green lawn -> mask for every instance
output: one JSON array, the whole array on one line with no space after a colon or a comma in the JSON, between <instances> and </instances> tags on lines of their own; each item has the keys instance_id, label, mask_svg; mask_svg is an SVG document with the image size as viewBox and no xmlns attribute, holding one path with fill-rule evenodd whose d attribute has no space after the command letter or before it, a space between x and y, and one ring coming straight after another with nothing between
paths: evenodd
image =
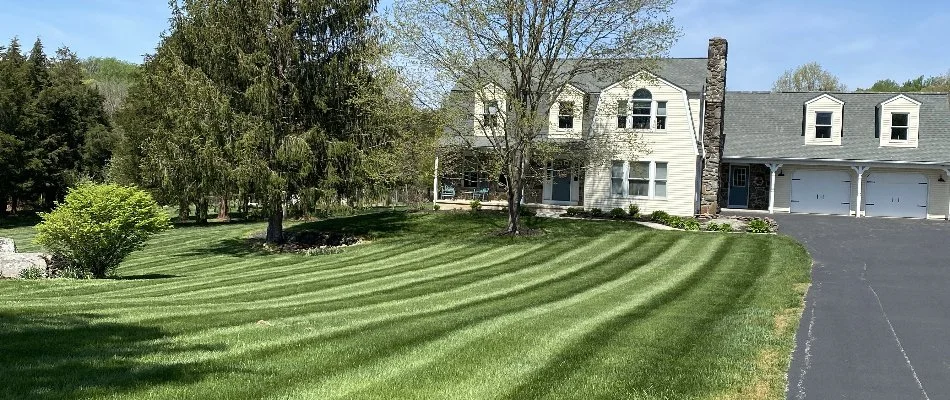
<instances>
[{"instance_id":1,"label":"green lawn","mask_svg":"<svg viewBox=\"0 0 950 400\"><path fill-rule=\"evenodd\" d=\"M348 229L374 239L338 254L312 256L256 254L241 239L264 228L262 224L231 224L178 228L161 235L120 267L121 281L0 281L0 398L269 399L390 399L579 398L684 399L783 398L785 375L811 262L802 246L781 236L655 231L631 223L548 220L539 223L546 235L512 239L485 234L502 226L501 216L460 213L409 213L391 212L308 224L315 229ZM18 239L22 251L31 250L32 227L5 228L0 233Z\"/></svg>"}]
</instances>

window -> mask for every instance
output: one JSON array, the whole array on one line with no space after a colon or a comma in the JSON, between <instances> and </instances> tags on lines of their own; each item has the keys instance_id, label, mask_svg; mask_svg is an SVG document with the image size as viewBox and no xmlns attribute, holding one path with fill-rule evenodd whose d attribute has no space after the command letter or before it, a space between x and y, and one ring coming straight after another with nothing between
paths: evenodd
<instances>
[{"instance_id":1,"label":"window","mask_svg":"<svg viewBox=\"0 0 950 400\"><path fill-rule=\"evenodd\" d=\"M617 103L617 128L627 128L628 106L628 100L619 100Z\"/></svg>"},{"instance_id":2,"label":"window","mask_svg":"<svg viewBox=\"0 0 950 400\"><path fill-rule=\"evenodd\" d=\"M665 198L667 194L667 184L668 164L665 162L655 162L654 187L654 197L661 198Z\"/></svg>"},{"instance_id":3,"label":"window","mask_svg":"<svg viewBox=\"0 0 950 400\"><path fill-rule=\"evenodd\" d=\"M624 192L623 186L624 176L624 161L613 161L611 167L611 195L623 196Z\"/></svg>"},{"instance_id":4,"label":"window","mask_svg":"<svg viewBox=\"0 0 950 400\"><path fill-rule=\"evenodd\" d=\"M479 182L479 172L472 170L463 172L463 187L477 187Z\"/></svg>"},{"instance_id":5,"label":"window","mask_svg":"<svg viewBox=\"0 0 950 400\"><path fill-rule=\"evenodd\" d=\"M650 129L650 124L652 101L652 95L647 89L638 89L633 96L631 127L635 129Z\"/></svg>"},{"instance_id":6,"label":"window","mask_svg":"<svg viewBox=\"0 0 950 400\"><path fill-rule=\"evenodd\" d=\"M816 112L815 137L819 139L830 139L832 130L832 112Z\"/></svg>"},{"instance_id":7,"label":"window","mask_svg":"<svg viewBox=\"0 0 950 400\"><path fill-rule=\"evenodd\" d=\"M491 100L483 102L483 127L498 127L498 100Z\"/></svg>"},{"instance_id":8,"label":"window","mask_svg":"<svg viewBox=\"0 0 950 400\"><path fill-rule=\"evenodd\" d=\"M908 118L909 114L905 113L892 113L891 126L891 140L907 140L908 128Z\"/></svg>"},{"instance_id":9,"label":"window","mask_svg":"<svg viewBox=\"0 0 950 400\"><path fill-rule=\"evenodd\" d=\"M631 162L629 172L629 184L628 184L630 196L643 197L649 197L650 171L650 162Z\"/></svg>"},{"instance_id":10,"label":"window","mask_svg":"<svg viewBox=\"0 0 950 400\"><path fill-rule=\"evenodd\" d=\"M667 106L667 102L663 101L657 102L656 121L656 129L661 130L665 130L666 124Z\"/></svg>"},{"instance_id":11,"label":"window","mask_svg":"<svg viewBox=\"0 0 950 400\"><path fill-rule=\"evenodd\" d=\"M573 129L574 111L574 102L563 101L559 103L559 110L558 127L561 129Z\"/></svg>"},{"instance_id":12,"label":"window","mask_svg":"<svg viewBox=\"0 0 950 400\"><path fill-rule=\"evenodd\" d=\"M732 170L732 181L731 185L734 187L745 187L747 184L747 172L748 172L747 168L736 168Z\"/></svg>"}]
</instances>

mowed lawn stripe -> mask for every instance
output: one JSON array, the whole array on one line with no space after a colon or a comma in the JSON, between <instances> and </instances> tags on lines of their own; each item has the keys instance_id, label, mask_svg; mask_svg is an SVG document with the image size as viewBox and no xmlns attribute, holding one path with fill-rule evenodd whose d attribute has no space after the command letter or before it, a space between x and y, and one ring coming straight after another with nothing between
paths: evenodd
<instances>
[{"instance_id":1,"label":"mowed lawn stripe","mask_svg":"<svg viewBox=\"0 0 950 400\"><path fill-rule=\"evenodd\" d=\"M72 281L0 282L0 398L219 399L242 398L579 398L734 398L757 392L757 398L782 398L781 374L791 350L798 315L787 310L801 305L800 284L808 281L808 257L800 245L780 237L653 231L628 223L561 220L529 220L546 234L520 238L497 237L488 233L505 225L502 217L487 213L395 213L344 218L304 224L302 230L372 232L373 241L335 254L310 257L260 254L242 249L246 236L264 225L238 224L174 230L151 243L118 271L125 276L153 274L160 279L99 282ZM791 328L774 331L779 314Z\"/></svg>"},{"instance_id":2,"label":"mowed lawn stripe","mask_svg":"<svg viewBox=\"0 0 950 400\"><path fill-rule=\"evenodd\" d=\"M500 364L517 369L526 362L518 348L508 348L501 354L486 353L488 343L478 343L501 329L512 330L512 325L523 324L536 325L534 321L546 319L549 314L565 312L582 318L581 323L588 323L599 316L588 314L578 314L576 308L585 308L584 303L593 302L600 305L604 302L597 297L616 291L634 282L656 291L661 290L661 285L655 285L662 277L648 274L656 269L665 267L667 262L681 253L690 244L684 241L663 250L656 259L640 268L615 268L624 271L618 278L605 281L567 297L540 302L530 301L533 306L502 314L470 325L462 326L435 340L405 349L403 353L370 364L365 368L343 375L335 375L315 388L308 388L311 384L300 384L290 391L274 398L291 398L299 396L308 398L371 397L373 391L363 391L372 386L386 388L386 393L396 397L413 396L392 389L399 386L400 377L409 374L425 377L433 372L419 373L418 369L431 367L435 362L451 360L466 360L473 363L481 363L488 359L500 360ZM497 392L506 372L500 372L495 376L484 380L473 378L477 386ZM438 395L453 398L470 397L473 387L455 390L443 385ZM540 337L525 338L532 349L538 351L553 351L547 348L552 342ZM635 256L617 257L617 263L627 265ZM577 324L563 326L564 332L576 332ZM487 398L491 394L476 395L471 398ZM650 293L637 293L641 297L650 298ZM642 265L642 261L636 260L633 265ZM481 382L493 382L486 386ZM446 369L442 366L435 369ZM545 346L544 350L539 345Z\"/></svg>"}]
</instances>

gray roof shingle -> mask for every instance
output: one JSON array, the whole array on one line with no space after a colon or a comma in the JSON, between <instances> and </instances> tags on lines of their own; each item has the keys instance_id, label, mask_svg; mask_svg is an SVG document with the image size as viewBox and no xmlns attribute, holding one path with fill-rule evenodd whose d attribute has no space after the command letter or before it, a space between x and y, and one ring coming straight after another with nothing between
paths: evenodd
<instances>
[{"instance_id":1,"label":"gray roof shingle","mask_svg":"<svg viewBox=\"0 0 950 400\"><path fill-rule=\"evenodd\" d=\"M673 84L683 88L690 93L701 93L705 84L707 62L707 58L667 58L657 60L655 68L649 68L648 63L637 59L611 60L617 64L615 68L607 68L581 74L575 77L570 83L579 89L588 93L598 93L607 87L619 82L635 72L645 69L652 69L655 74ZM477 67L480 73L491 75L493 79L504 80L507 75L500 70L496 72L490 65L481 64ZM473 85L457 84L455 90L462 90ZM571 68L570 63L574 61L568 58L565 62L565 68Z\"/></svg>"},{"instance_id":2,"label":"gray roof shingle","mask_svg":"<svg viewBox=\"0 0 950 400\"><path fill-rule=\"evenodd\" d=\"M950 163L950 99L946 93L903 93L922 103L920 109L919 143L917 148L879 147L879 139L875 137L877 120L876 108L880 103L897 95L896 93L828 93L844 102L843 115L842 146L804 145L803 129L804 103L822 93L752 92L727 92L724 110L724 126L725 142L723 152L724 158L800 158L820 160L863 160L929 163Z\"/></svg>"}]
</instances>

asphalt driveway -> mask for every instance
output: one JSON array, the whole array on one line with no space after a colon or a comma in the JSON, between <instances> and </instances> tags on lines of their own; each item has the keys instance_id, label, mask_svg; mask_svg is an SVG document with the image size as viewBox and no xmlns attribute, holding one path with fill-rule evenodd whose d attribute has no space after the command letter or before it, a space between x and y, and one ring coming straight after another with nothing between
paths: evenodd
<instances>
[{"instance_id":1,"label":"asphalt driveway","mask_svg":"<svg viewBox=\"0 0 950 400\"><path fill-rule=\"evenodd\" d=\"M806 298L806 305L797 336L797 344L789 372L788 399L950 399L950 222L916 220L798 215L775 215L781 233L789 235L804 243L815 261L812 286Z\"/></svg>"}]
</instances>

